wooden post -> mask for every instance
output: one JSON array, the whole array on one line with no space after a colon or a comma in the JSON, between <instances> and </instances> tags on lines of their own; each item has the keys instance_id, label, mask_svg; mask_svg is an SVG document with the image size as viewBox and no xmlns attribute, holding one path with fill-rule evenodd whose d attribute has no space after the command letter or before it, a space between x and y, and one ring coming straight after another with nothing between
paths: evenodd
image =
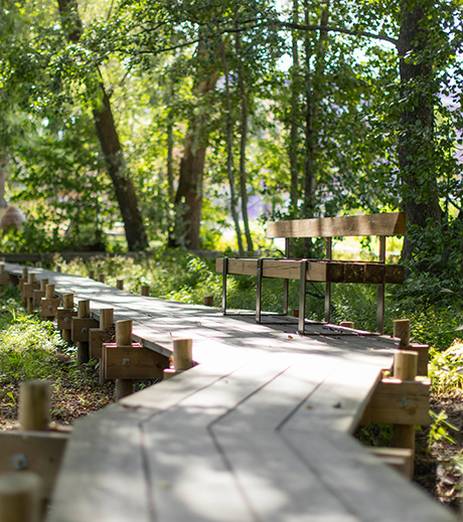
<instances>
[{"instance_id":1,"label":"wooden post","mask_svg":"<svg viewBox=\"0 0 463 522\"><path fill-rule=\"evenodd\" d=\"M150 289L149 285L142 285L141 288L141 295L144 296L149 296L150 294Z\"/></svg>"},{"instance_id":2,"label":"wooden post","mask_svg":"<svg viewBox=\"0 0 463 522\"><path fill-rule=\"evenodd\" d=\"M212 307L214 304L214 297L211 295L209 295L204 297L204 301L203 302L205 306Z\"/></svg>"},{"instance_id":3,"label":"wooden post","mask_svg":"<svg viewBox=\"0 0 463 522\"><path fill-rule=\"evenodd\" d=\"M63 295L63 308L68 309L66 310L74 309L74 294L70 293Z\"/></svg>"},{"instance_id":4,"label":"wooden post","mask_svg":"<svg viewBox=\"0 0 463 522\"><path fill-rule=\"evenodd\" d=\"M34 309L40 308L41 300L45 295L46 286L50 280L46 279L42 279L41 281L40 279L40 288L33 291L33 303Z\"/></svg>"},{"instance_id":5,"label":"wooden post","mask_svg":"<svg viewBox=\"0 0 463 522\"><path fill-rule=\"evenodd\" d=\"M119 290L123 290L124 288L124 280L122 279L117 279L116 282L116 288Z\"/></svg>"},{"instance_id":6,"label":"wooden post","mask_svg":"<svg viewBox=\"0 0 463 522\"><path fill-rule=\"evenodd\" d=\"M174 353L173 357L174 359L174 366L176 371L183 371L189 369L193 366L192 355L192 339L174 339L173 343Z\"/></svg>"},{"instance_id":7,"label":"wooden post","mask_svg":"<svg viewBox=\"0 0 463 522\"><path fill-rule=\"evenodd\" d=\"M115 322L115 336L117 347L130 346L132 341L132 320L121 320ZM117 378L115 381L115 400L117 401L133 393L133 380Z\"/></svg>"},{"instance_id":8,"label":"wooden post","mask_svg":"<svg viewBox=\"0 0 463 522\"><path fill-rule=\"evenodd\" d=\"M55 296L55 284L46 284L45 295L41 300L40 312L42 318L50 320L55 319L57 315L57 311L60 299Z\"/></svg>"},{"instance_id":9,"label":"wooden post","mask_svg":"<svg viewBox=\"0 0 463 522\"><path fill-rule=\"evenodd\" d=\"M37 288L36 273L29 273L27 283L24 284L23 289L23 293L25 300L26 311L31 314L34 312L33 291Z\"/></svg>"},{"instance_id":10,"label":"wooden post","mask_svg":"<svg viewBox=\"0 0 463 522\"><path fill-rule=\"evenodd\" d=\"M55 294L55 284L47 284L46 287L45 292L45 296L47 299L51 299L54 298Z\"/></svg>"},{"instance_id":11,"label":"wooden post","mask_svg":"<svg viewBox=\"0 0 463 522\"><path fill-rule=\"evenodd\" d=\"M393 320L393 337L398 338L399 340L399 348L403 349L408 347L410 343L410 320L406 319Z\"/></svg>"},{"instance_id":12,"label":"wooden post","mask_svg":"<svg viewBox=\"0 0 463 522\"><path fill-rule=\"evenodd\" d=\"M293 308L292 311L292 316L296 318L300 317L299 316L299 309L297 308Z\"/></svg>"},{"instance_id":13,"label":"wooden post","mask_svg":"<svg viewBox=\"0 0 463 522\"><path fill-rule=\"evenodd\" d=\"M25 306L26 304L23 293L24 291L24 284L27 282L28 278L28 268L23 266L22 270L22 274L19 281L19 289L23 304Z\"/></svg>"},{"instance_id":14,"label":"wooden post","mask_svg":"<svg viewBox=\"0 0 463 522\"><path fill-rule=\"evenodd\" d=\"M354 322L348 321L341 321L339 324L339 326L346 328L348 328L353 329L355 325L354 326Z\"/></svg>"},{"instance_id":15,"label":"wooden post","mask_svg":"<svg viewBox=\"0 0 463 522\"><path fill-rule=\"evenodd\" d=\"M109 342L113 336L114 309L111 308L100 309L99 328L91 328L89 331L89 354L92 359L102 360L102 347L104 342ZM99 380L100 384L104 384L104 366L101 360L99 367Z\"/></svg>"},{"instance_id":16,"label":"wooden post","mask_svg":"<svg viewBox=\"0 0 463 522\"><path fill-rule=\"evenodd\" d=\"M112 308L106 308L100 310L100 323L99 328L102 330L107 330L111 328L113 324L114 309Z\"/></svg>"},{"instance_id":17,"label":"wooden post","mask_svg":"<svg viewBox=\"0 0 463 522\"><path fill-rule=\"evenodd\" d=\"M63 295L63 306L57 308L57 316L58 328L60 328L62 337L65 341L69 342L71 341L71 337L72 317L76 315L76 313L74 310L74 294L70 293Z\"/></svg>"},{"instance_id":18,"label":"wooden post","mask_svg":"<svg viewBox=\"0 0 463 522\"><path fill-rule=\"evenodd\" d=\"M41 518L41 504L42 482L38 475L27 471L5 473L0 475L0 520L3 522L39 522Z\"/></svg>"},{"instance_id":19,"label":"wooden post","mask_svg":"<svg viewBox=\"0 0 463 522\"><path fill-rule=\"evenodd\" d=\"M87 363L89 360L89 345L88 341L78 341L77 345L78 347L78 361L82 363ZM90 300L81 300L78 304L78 310L77 317L81 319L88 318L90 315Z\"/></svg>"},{"instance_id":20,"label":"wooden post","mask_svg":"<svg viewBox=\"0 0 463 522\"><path fill-rule=\"evenodd\" d=\"M394 377L403 381L414 381L416 376L418 360L418 356L416 352L401 350L394 354ZM415 426L413 425L394 424L391 445L394 447L407 448L415 452Z\"/></svg>"},{"instance_id":21,"label":"wooden post","mask_svg":"<svg viewBox=\"0 0 463 522\"><path fill-rule=\"evenodd\" d=\"M88 275L89 278L91 279L95 279L95 272L93 270L89 270Z\"/></svg>"},{"instance_id":22,"label":"wooden post","mask_svg":"<svg viewBox=\"0 0 463 522\"><path fill-rule=\"evenodd\" d=\"M100 274L98 278L99 282L103 283L104 285L105 281L105 276L104 274Z\"/></svg>"},{"instance_id":23,"label":"wooden post","mask_svg":"<svg viewBox=\"0 0 463 522\"><path fill-rule=\"evenodd\" d=\"M57 265L56 268L56 272L61 273L62 271L62 267L61 265Z\"/></svg>"},{"instance_id":24,"label":"wooden post","mask_svg":"<svg viewBox=\"0 0 463 522\"><path fill-rule=\"evenodd\" d=\"M22 383L20 387L19 408L18 412L20 428L23 431L43 431L48 429L50 420L49 412L50 410L50 386L49 382L41 380L35 380Z\"/></svg>"},{"instance_id":25,"label":"wooden post","mask_svg":"<svg viewBox=\"0 0 463 522\"><path fill-rule=\"evenodd\" d=\"M416 352L403 350L395 353L394 356L394 368L393 373L394 377L403 381L413 381L417 374L417 367L418 357Z\"/></svg>"}]
</instances>

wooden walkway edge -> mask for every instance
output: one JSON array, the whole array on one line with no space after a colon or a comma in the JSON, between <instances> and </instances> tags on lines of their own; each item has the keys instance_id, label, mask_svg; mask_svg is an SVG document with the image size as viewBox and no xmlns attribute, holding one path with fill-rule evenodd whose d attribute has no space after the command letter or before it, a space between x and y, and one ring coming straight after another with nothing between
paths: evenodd
<instances>
[{"instance_id":1,"label":"wooden walkway edge","mask_svg":"<svg viewBox=\"0 0 463 522\"><path fill-rule=\"evenodd\" d=\"M391 368L394 342L385 338L338 335L300 337L281 327L258 325L243 319L222 316L219 311L210 307L187 305L132 295L86 278L36 269L38 279L47 277L59 293L73 292L77 299L90 299L93 312L103 307L113 307L115 319L134 319L134 336L146 347L170 356L173 337L189 337L193 339L195 367L173 378L145 389L75 423L75 430L68 445L47 522L241 522L250 521L301 522L401 521L440 522L456 520L454 516L422 490L385 465L352 437L384 368ZM6 271L17 274L21 272L21 266L6 264Z\"/></svg>"}]
</instances>

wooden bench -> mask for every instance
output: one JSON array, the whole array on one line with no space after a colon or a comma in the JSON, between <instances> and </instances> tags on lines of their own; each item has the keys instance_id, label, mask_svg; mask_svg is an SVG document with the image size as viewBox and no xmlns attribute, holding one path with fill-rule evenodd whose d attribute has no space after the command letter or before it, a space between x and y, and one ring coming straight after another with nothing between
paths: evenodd
<instances>
[{"instance_id":1,"label":"wooden bench","mask_svg":"<svg viewBox=\"0 0 463 522\"><path fill-rule=\"evenodd\" d=\"M289 280L299 280L299 309L298 330L301 334L305 333L306 298L308 282L325 282L325 322L330 323L332 294L332 283L364 283L377 285L377 327L379 334L384 332L384 304L386 283L402 283L405 277L404 267L396 264L386 264L386 238L390 236L399 236L405 233L406 226L405 215L401 213L384 213L380 214L279 221L268 224L267 238L285 238L285 258L220 258L216 260L216 270L223 274L223 285L222 308L225 316L227 312L227 275L253 275L257 277L256 292L256 322L262 322L262 286L264 278L278 278L284 281L284 294L283 313L288 316ZM379 236L379 261L355 261L333 260L333 238L349 236ZM326 259L292 258L290 240L297 238L324 238L326 245Z\"/></svg>"}]
</instances>

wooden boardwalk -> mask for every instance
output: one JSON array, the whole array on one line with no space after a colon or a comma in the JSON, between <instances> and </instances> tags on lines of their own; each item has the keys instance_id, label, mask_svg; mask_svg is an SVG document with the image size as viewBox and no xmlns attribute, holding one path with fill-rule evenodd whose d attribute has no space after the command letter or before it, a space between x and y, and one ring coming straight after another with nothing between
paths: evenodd
<instances>
[{"instance_id":1,"label":"wooden boardwalk","mask_svg":"<svg viewBox=\"0 0 463 522\"><path fill-rule=\"evenodd\" d=\"M352 437L383 369L391 366L393 341L378 337L345 335L317 327L327 335L298 337L293 325L258 325L246 319L223 317L218 310L201 306L191 306L131 295L86 278L37 270L39 279L44 276L56 284L58 292L74 292L78 299L91 299L91 308L114 307L115 319L134 319L134 334L146 347L170 355L172 337L192 337L196 367L169 380L148 388L77 422L67 450L47 522L223 522L272 521L279 522L424 521L435 522L456 520L453 516L425 493L374 457ZM20 266L7 264L7 270L19 272Z\"/></svg>"}]
</instances>

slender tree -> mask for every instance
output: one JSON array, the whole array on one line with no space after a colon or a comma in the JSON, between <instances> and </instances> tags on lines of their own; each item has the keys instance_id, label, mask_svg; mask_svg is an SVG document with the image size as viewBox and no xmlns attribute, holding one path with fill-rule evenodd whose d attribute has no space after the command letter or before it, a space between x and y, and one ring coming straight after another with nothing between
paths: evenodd
<instances>
[{"instance_id":1,"label":"slender tree","mask_svg":"<svg viewBox=\"0 0 463 522\"><path fill-rule=\"evenodd\" d=\"M124 224L126 238L129 250L145 249L148 245L146 235L135 189L127 168L121 143L113 115L110 99L101 77L97 77L97 71L93 79L97 85L97 98L93 112L93 117L96 131L108 173L112 181L119 208ZM77 0L58 0L58 5L64 30L69 41L75 43L79 41L83 32L83 27L78 10Z\"/></svg>"}]
</instances>

